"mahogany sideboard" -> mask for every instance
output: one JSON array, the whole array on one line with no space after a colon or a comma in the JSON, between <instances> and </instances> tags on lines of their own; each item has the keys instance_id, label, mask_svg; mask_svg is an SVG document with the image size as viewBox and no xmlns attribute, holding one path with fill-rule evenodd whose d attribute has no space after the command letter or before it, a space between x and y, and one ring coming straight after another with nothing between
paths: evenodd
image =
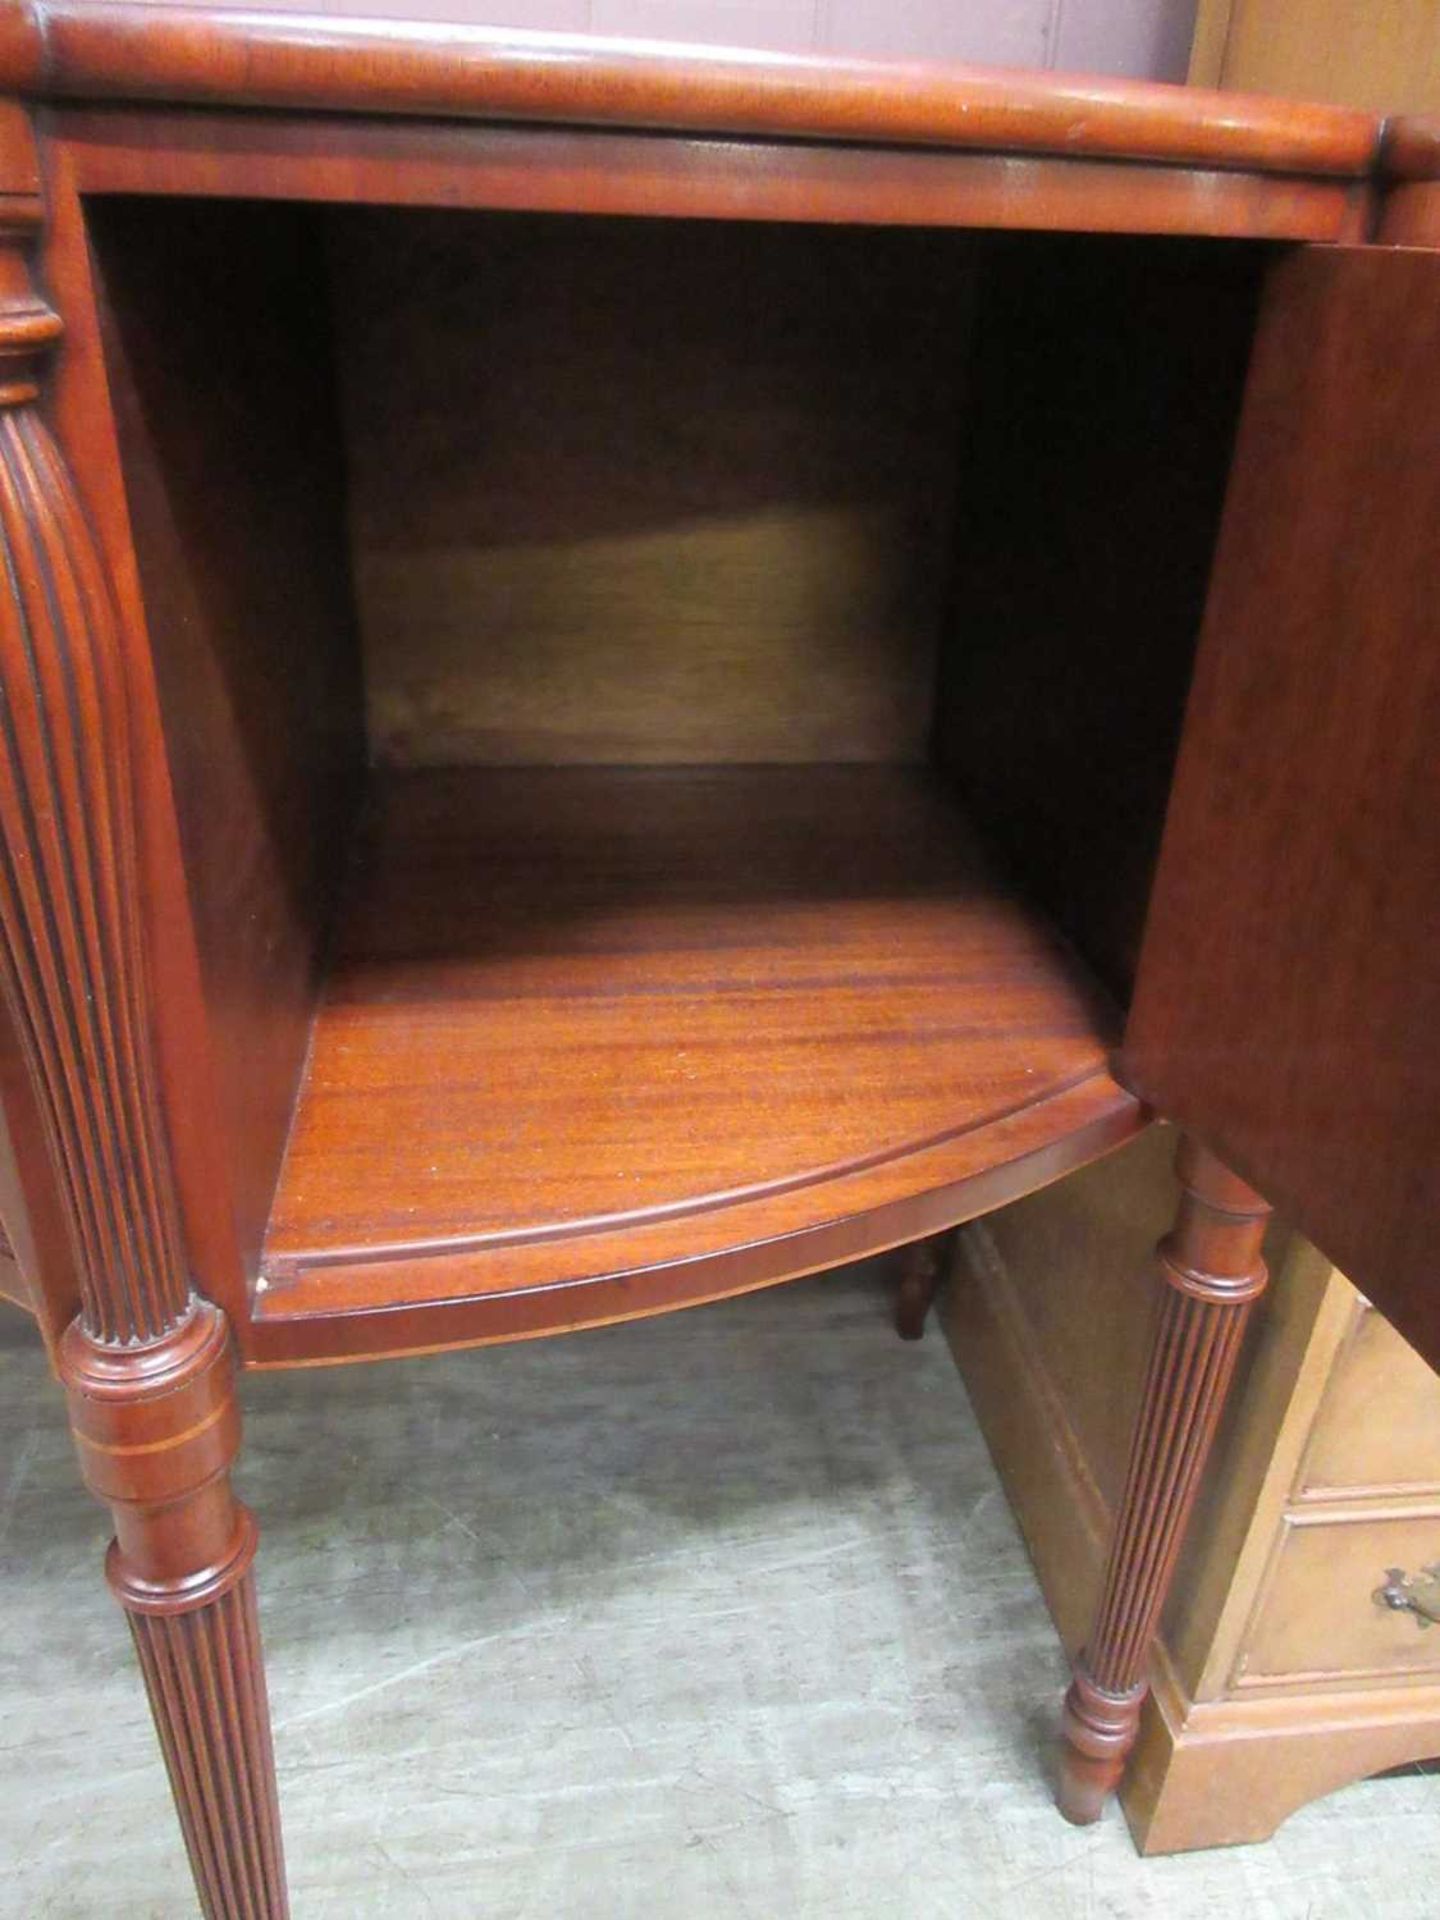
<instances>
[{"instance_id":1,"label":"mahogany sideboard","mask_svg":"<svg viewBox=\"0 0 1440 1920\"><path fill-rule=\"evenodd\" d=\"M420 17L15 0L0 8L0 547L0 917L6 1014L0 1081L13 1158L0 1206L63 1385L85 1479L115 1516L108 1579L130 1621L205 1912L277 1917L287 1902L254 1589L255 1522L232 1495L237 1369L341 1362L543 1335L696 1304L914 1242L913 1306L939 1232L1056 1180L1166 1116L1185 1130L1151 1359L1101 1601L1064 1710L1061 1810L1093 1820L1134 1742L1152 1638L1262 1266L1267 1204L1278 1206L1433 1360L1440 1360L1440 1294L1429 1273L1440 1178L1440 762L1440 133L1346 111L1153 86L497 33Z\"/></svg>"}]
</instances>

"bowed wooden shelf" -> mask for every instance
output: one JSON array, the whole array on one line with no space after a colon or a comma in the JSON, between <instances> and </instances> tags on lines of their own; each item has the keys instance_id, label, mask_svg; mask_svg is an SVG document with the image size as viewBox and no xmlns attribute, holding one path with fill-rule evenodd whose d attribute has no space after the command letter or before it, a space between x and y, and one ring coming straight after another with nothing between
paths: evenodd
<instances>
[{"instance_id":1,"label":"bowed wooden shelf","mask_svg":"<svg viewBox=\"0 0 1440 1920\"><path fill-rule=\"evenodd\" d=\"M317 1358L460 1337L503 1337L621 1318L765 1285L933 1231L1093 1157L1141 1125L1141 1108L1108 1073L1113 1014L1074 958L990 871L958 809L931 775L888 768L447 770L393 775L379 782L318 1016L266 1242L254 1332L258 1355Z\"/></svg>"}]
</instances>

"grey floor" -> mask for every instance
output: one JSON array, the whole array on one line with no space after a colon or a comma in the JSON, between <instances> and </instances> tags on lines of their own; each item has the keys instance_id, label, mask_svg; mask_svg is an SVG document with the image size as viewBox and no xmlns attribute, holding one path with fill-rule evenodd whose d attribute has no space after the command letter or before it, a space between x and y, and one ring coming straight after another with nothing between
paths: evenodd
<instances>
[{"instance_id":1,"label":"grey floor","mask_svg":"<svg viewBox=\"0 0 1440 1920\"><path fill-rule=\"evenodd\" d=\"M942 1341L909 1348L888 1337L878 1276L863 1269L650 1323L467 1355L248 1381L244 1491L262 1516L262 1596L296 1920L359 1916L572 1920L1044 1916L1370 1920L1440 1913L1440 1776L1414 1773L1359 1785L1297 1815L1268 1846L1148 1862L1137 1859L1120 1815L1078 1832L1053 1813L1044 1774L1064 1669L1024 1552ZM97 1570L104 1523L78 1487L57 1400L37 1350L7 1317L0 1329L0 1912L18 1916L184 1916L193 1912L140 1689Z\"/></svg>"}]
</instances>

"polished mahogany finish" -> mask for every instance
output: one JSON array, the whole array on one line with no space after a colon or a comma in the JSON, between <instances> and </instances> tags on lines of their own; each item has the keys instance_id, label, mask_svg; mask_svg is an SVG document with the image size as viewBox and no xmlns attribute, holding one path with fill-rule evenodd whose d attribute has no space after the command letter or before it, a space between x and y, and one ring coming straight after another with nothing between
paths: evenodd
<instances>
[{"instance_id":1,"label":"polished mahogany finish","mask_svg":"<svg viewBox=\"0 0 1440 1920\"><path fill-rule=\"evenodd\" d=\"M1381 144L1380 163L1383 179L1392 182L1425 182L1440 179L1440 120L1422 116L1402 115L1386 123Z\"/></svg>"},{"instance_id":2,"label":"polished mahogany finish","mask_svg":"<svg viewBox=\"0 0 1440 1920\"><path fill-rule=\"evenodd\" d=\"M37 410L36 359L60 334L59 318L31 292L22 246L36 213L6 214L1 301L0 528L11 582L0 625L0 663L8 709L0 741L0 797L7 857L0 869L0 920L6 991L33 1081L44 1095L44 1121L72 1227L84 1327L96 1342L123 1345L160 1339L186 1314L189 1293L155 1087L143 950L137 932L129 740L109 589L70 481Z\"/></svg>"},{"instance_id":3,"label":"polished mahogany finish","mask_svg":"<svg viewBox=\"0 0 1440 1920\"><path fill-rule=\"evenodd\" d=\"M1383 244L1433 248L1440 247L1440 120L1403 115L1385 125L1380 158L1382 193L1375 237Z\"/></svg>"},{"instance_id":4,"label":"polished mahogany finish","mask_svg":"<svg viewBox=\"0 0 1440 1920\"><path fill-rule=\"evenodd\" d=\"M1077 1825L1093 1822L1119 1780L1136 1735L1146 1692L1149 1654L1230 1381L1250 1307L1264 1289L1268 1275L1260 1250L1270 1211L1265 1201L1194 1141L1182 1140L1176 1163L1183 1196L1175 1228L1158 1250L1164 1289L1127 1476L1094 1626L1078 1662L1064 1709L1060 1807Z\"/></svg>"},{"instance_id":5,"label":"polished mahogany finish","mask_svg":"<svg viewBox=\"0 0 1440 1920\"><path fill-rule=\"evenodd\" d=\"M38 97L68 96L563 123L900 145L939 145L1310 174L1362 176L1372 164L1376 124L1372 116L1343 109L1129 82L1043 76L997 69L907 65L494 29L425 20L422 7L375 20L319 10L298 16L201 5L154 7L103 0L44 0L43 6L8 5L0 48L0 87Z\"/></svg>"},{"instance_id":6,"label":"polished mahogany finish","mask_svg":"<svg viewBox=\"0 0 1440 1920\"><path fill-rule=\"evenodd\" d=\"M252 1337L257 1358L322 1358L589 1324L779 1281L945 1228L1113 1147L1145 1123L1143 1111L1108 1074L1108 1004L1067 953L994 882L959 813L935 782L892 768L814 767L798 769L474 769L393 774L380 782L318 1015L267 1235Z\"/></svg>"},{"instance_id":7,"label":"polished mahogany finish","mask_svg":"<svg viewBox=\"0 0 1440 1920\"><path fill-rule=\"evenodd\" d=\"M1225 1152L1429 1358L1440 1359L1440 1292L1434 1278L1434 1234L1440 1206L1440 965L1436 965L1440 861L1440 647L1436 643L1436 530L1440 518L1440 259L1435 253L1336 249L1297 254L1276 267L1263 314L1124 1054L1124 1068L1141 1094Z\"/></svg>"},{"instance_id":8,"label":"polished mahogany finish","mask_svg":"<svg viewBox=\"0 0 1440 1920\"><path fill-rule=\"evenodd\" d=\"M100 306L83 209L63 159L48 145L44 157L46 218L35 248L36 276L65 320L63 343L46 363L42 406L73 475L83 473L82 494L86 523L112 588L115 652L130 740L137 920L146 966L156 1089L190 1279L195 1290L224 1309L234 1330L248 1318L249 1282L236 1234L235 1177L215 1091L212 1016L198 962L190 886L182 855L155 674L155 660L139 585L111 394L101 345ZM47 1339L54 1351L81 1305L63 1199L36 1120L25 1119L34 1097L6 1087L5 1096L20 1165L26 1225L33 1243L32 1281Z\"/></svg>"},{"instance_id":9,"label":"polished mahogany finish","mask_svg":"<svg viewBox=\"0 0 1440 1920\"><path fill-rule=\"evenodd\" d=\"M85 193L145 193L720 219L1209 235L1258 240L1363 240L1371 217L1369 183L1346 176L1163 165L932 148L831 145L749 138L703 139L538 126L526 129L451 121L189 112L180 120L161 110L64 104L53 119Z\"/></svg>"},{"instance_id":10,"label":"polished mahogany finish","mask_svg":"<svg viewBox=\"0 0 1440 1920\"><path fill-rule=\"evenodd\" d=\"M979 283L963 430L967 454L958 480L952 594L936 698L934 748L980 830L1034 900L1064 929L1123 1003L1133 985L1240 404L1266 257L1255 249L1089 236L1035 240L1026 235L992 241Z\"/></svg>"},{"instance_id":11,"label":"polished mahogany finish","mask_svg":"<svg viewBox=\"0 0 1440 1920\"><path fill-rule=\"evenodd\" d=\"M1382 246L1276 254L1276 242L1433 241L1434 134L1343 111L1123 84L599 42L316 12L17 1L0 16L0 544L0 887L7 1224L66 1386L85 1477L116 1517L110 1581L130 1616L205 1911L274 1920L286 1903L251 1571L255 1524L232 1496L236 1363L298 1366L527 1336L687 1306L911 1241L901 1323L915 1332L938 1271L934 1236L1129 1139L1157 1108L1187 1124L1182 1209L1106 1595L1067 1707L1064 1810L1090 1819L1125 1762L1153 1631L1262 1267L1264 1190L1440 1358L1429 1260L1437 1108L1434 558L1440 262ZM588 299L617 303L589 330L556 302L592 217L845 225L843 236L683 228L617 242ZM649 304L646 252L680 272L706 346L615 377ZM376 720L397 683L420 687L399 728ZM478 281L524 261L498 315ZM798 763L598 768L585 760L675 760ZM684 697L652 685L680 660L696 675ZM513 487L537 420L546 456Z\"/></svg>"},{"instance_id":12,"label":"polished mahogany finish","mask_svg":"<svg viewBox=\"0 0 1440 1920\"><path fill-rule=\"evenodd\" d=\"M1379 122L1365 113L1124 82L1079 81L981 69L911 66L512 32L412 20L245 12L217 7L63 4L38 9L32 35L12 7L9 66L0 40L0 85L65 103L54 121L83 192L193 194L717 218L1205 234L1262 239L1365 238ZM266 105L267 114L201 111Z\"/></svg>"},{"instance_id":13,"label":"polished mahogany finish","mask_svg":"<svg viewBox=\"0 0 1440 1920\"><path fill-rule=\"evenodd\" d=\"M61 1365L82 1472L91 1490L109 1505L117 1529L105 1569L112 1590L129 1618L203 1910L212 1920L283 1920L288 1913L271 1736L252 1570L258 1536L253 1516L231 1493L229 1471L239 1446L240 1427L229 1326L219 1309L196 1299L164 1340L130 1352L91 1339L77 1321L62 1344Z\"/></svg>"},{"instance_id":14,"label":"polished mahogany finish","mask_svg":"<svg viewBox=\"0 0 1440 1920\"><path fill-rule=\"evenodd\" d=\"M59 316L33 292L26 255L40 215L32 195L14 194L0 215L0 530L6 586L0 597L0 673L6 700L0 738L0 958L5 990L63 1199L81 1305L58 1354L83 1476L116 1522L107 1570L114 1593L130 1615L202 1899L209 1914L282 1916L286 1911L270 1740L251 1575L256 1535L253 1519L231 1496L228 1475L240 1438L228 1320L191 1288L157 1088L146 956L140 933L129 720L112 587L68 471L37 409L39 360L61 334ZM0 162L12 181L25 144L11 123Z\"/></svg>"},{"instance_id":15,"label":"polished mahogany finish","mask_svg":"<svg viewBox=\"0 0 1440 1920\"><path fill-rule=\"evenodd\" d=\"M355 630L345 562L341 446L334 393L316 371L326 366L325 321L306 214L290 207L167 205L163 219L127 200L98 207L87 225L109 392L126 458L126 500L159 696L173 808L188 874L188 905L206 997L219 1135L232 1187L235 1236L247 1276L258 1259L309 1030L340 878L338 854L354 824L364 751L359 689L351 668Z\"/></svg>"}]
</instances>

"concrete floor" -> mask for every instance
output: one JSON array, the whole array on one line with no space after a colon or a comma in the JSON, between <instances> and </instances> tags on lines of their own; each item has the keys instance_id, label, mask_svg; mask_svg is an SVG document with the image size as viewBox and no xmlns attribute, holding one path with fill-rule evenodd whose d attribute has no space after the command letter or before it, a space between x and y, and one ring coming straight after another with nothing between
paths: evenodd
<instances>
[{"instance_id":1,"label":"concrete floor","mask_svg":"<svg viewBox=\"0 0 1440 1920\"><path fill-rule=\"evenodd\" d=\"M863 1269L648 1323L468 1355L249 1381L243 1490L262 1516L261 1590L296 1920L485 1915L487 1920L780 1920L1163 1917L1167 1920L1414 1920L1440 1912L1440 1776L1415 1773L1358 1785L1297 1815L1268 1846L1141 1862L1116 1810L1095 1830L1070 1830L1052 1810L1044 1774L1064 1668L1018 1536L942 1341L907 1348L889 1336L877 1276ZM104 1522L78 1486L58 1402L27 1328L5 1315L0 1356L0 1911L9 1916L188 1916L194 1909L127 1637L98 1577Z\"/></svg>"}]
</instances>

